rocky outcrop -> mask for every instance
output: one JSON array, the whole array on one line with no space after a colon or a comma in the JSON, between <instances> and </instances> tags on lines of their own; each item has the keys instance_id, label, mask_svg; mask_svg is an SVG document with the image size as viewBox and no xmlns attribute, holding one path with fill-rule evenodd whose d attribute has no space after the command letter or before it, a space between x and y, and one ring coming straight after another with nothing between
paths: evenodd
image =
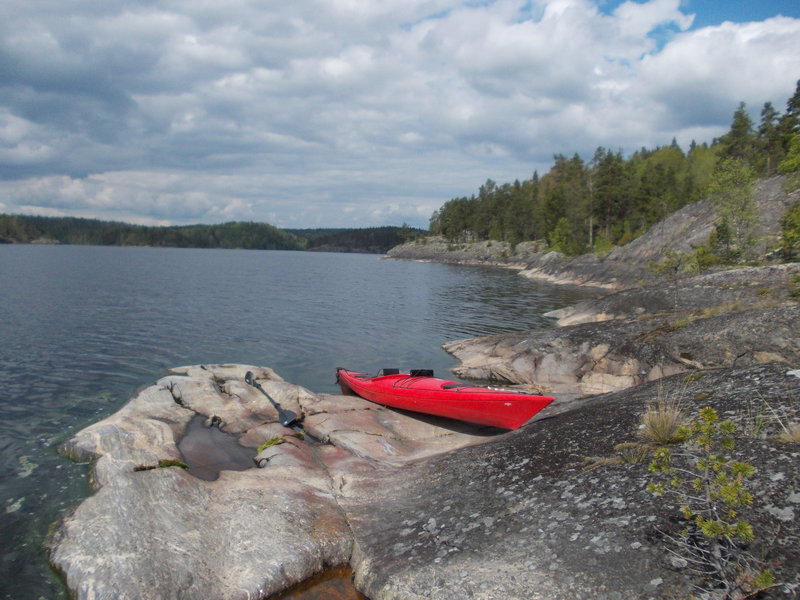
<instances>
[{"instance_id":1,"label":"rocky outcrop","mask_svg":"<svg viewBox=\"0 0 800 600\"><path fill-rule=\"evenodd\" d=\"M692 582L681 569L681 557L670 554L665 533L681 527L679 507L645 491L650 477L646 452L639 462L621 460L614 446L638 443L640 418L645 406L659 396L681 399L688 413L709 404L738 424L737 457L754 463L758 471L749 488L754 494L753 505L742 514L758 534L749 551L762 556L782 585L763 597L788 598L800 594L800 464L797 445L773 441L781 426L774 420L756 436L746 436L765 401L783 417L798 409L798 376L779 364L709 371L689 380L680 376L597 398L582 407L531 424L516 432L495 438L480 446L467 448L407 466L402 473L378 472L352 485L343 501L355 539L353 563L357 586L373 600L439 598L578 599L595 600L688 597Z\"/></svg>"},{"instance_id":2,"label":"rocky outcrop","mask_svg":"<svg viewBox=\"0 0 800 600\"><path fill-rule=\"evenodd\" d=\"M95 493L59 521L48 541L51 563L62 573L72 596L78 599L265 598L332 566L351 564L357 587L373 600L439 598L582 599L688 598L694 583L668 537L684 527L678 507L647 493L649 449L638 436L645 407L665 398L678 401L688 414L710 404L737 423L735 458L754 464L753 504L741 512L759 536L748 550L774 571L780 585L766 592L767 599L800 595L800 486L797 442L776 441L781 431L797 426L800 403L800 313L791 277L800 271L797 264L716 272L648 288L630 289L557 312L562 327L452 342L445 347L462 361L456 372L464 378L498 381L556 393L559 398L518 431L507 433L383 408L354 397L315 393L286 381L266 366L224 365L181 367L141 392L117 413L83 430L63 445L64 454L90 462ZM283 427L273 402L298 416L302 427ZM248 370L264 392L244 381ZM638 459L619 449L636 446Z\"/></svg>"},{"instance_id":3,"label":"rocky outcrop","mask_svg":"<svg viewBox=\"0 0 800 600\"><path fill-rule=\"evenodd\" d=\"M74 598L263 598L332 565L351 563L358 588L373 600L450 598L654 598L686 595L692 583L666 554L664 532L673 527L679 510L646 492L647 464L616 460L617 444L638 441L640 414L658 397L680 398L688 412L708 403L739 423L742 458L757 466L753 507L745 513L759 534L757 549L785 585L772 595L777 598L800 590L800 534L795 516L800 507L797 447L772 440L797 412L800 371L776 364L709 370L688 378L678 376L570 405L553 403L519 431L505 433L383 409L354 397L315 394L284 381L270 369L233 365L182 368L143 391L119 412L81 432L64 447L74 458L92 458L97 491L60 522L48 541L53 565L62 572ZM194 421L202 419L251 450L253 465L243 470L222 469L213 480L199 478L170 461L189 459L177 449ZM265 396L242 381L248 369L272 398L302 416L305 435L277 423L277 414ZM785 421L768 420L754 435L752 415L763 414L764 406Z\"/></svg>"},{"instance_id":4,"label":"rocky outcrop","mask_svg":"<svg viewBox=\"0 0 800 600\"><path fill-rule=\"evenodd\" d=\"M587 303L576 314L608 317L609 306L624 306L631 318L600 322L593 321L551 329L545 329L456 341L445 344L444 348L458 358L461 363L452 370L460 377L536 386L543 391L560 395L588 395L620 390L668 375L693 370L747 365L778 361L791 365L800 365L800 305L789 301L778 291L769 294L775 305L725 303L711 306L705 311L682 313L663 312L639 314L639 306L670 306L670 290L649 289L636 292L621 292L626 297L618 304L610 298L598 300L594 312ZM696 291L700 296L706 293L701 285Z\"/></svg>"},{"instance_id":5,"label":"rocky outcrop","mask_svg":"<svg viewBox=\"0 0 800 600\"><path fill-rule=\"evenodd\" d=\"M536 242L522 242L512 248L511 244L501 241L488 241L464 243L451 242L440 236L429 236L394 247L386 253L385 258L391 259L439 262L454 264L477 264L505 266L522 269L543 250L543 244Z\"/></svg>"},{"instance_id":6,"label":"rocky outcrop","mask_svg":"<svg viewBox=\"0 0 800 600\"><path fill-rule=\"evenodd\" d=\"M394 465L483 441L486 430L466 425L447 429L433 419L414 419L350 396L317 396L282 379L272 369L238 365L182 367L139 394L114 415L83 430L64 444L62 451L77 460L92 460L92 480L97 491L59 523L49 541L51 562L63 575L74 598L156 599L171 598L261 598L300 582L329 566L346 564L351 557L352 535L336 496L354 474L371 473L381 465ZM305 435L278 424L278 414L265 395L243 381L247 370L282 408L304 416ZM244 464L235 464L229 446L233 443L249 457ZM206 421L197 434L189 433L195 420ZM209 435L208 427L218 428L217 437ZM230 438L225 445L218 436Z\"/></svg>"},{"instance_id":7,"label":"rocky outcrop","mask_svg":"<svg viewBox=\"0 0 800 600\"><path fill-rule=\"evenodd\" d=\"M528 262L528 266L521 272L524 276L539 278L558 283L589 285L610 289L625 289L653 282L657 280L651 269L651 264L661 262L668 251L677 254L691 253L699 246L707 242L716 222L717 215L711 201L703 200L686 206L653 225L648 232L626 245L618 247L602 259L592 254L569 258L557 254L539 255ZM758 205L759 222L756 228L760 255L764 255L773 248L780 237L780 219L792 203L800 201L800 191L786 193L784 189L785 177L774 177L758 181L754 189L754 197Z\"/></svg>"},{"instance_id":8,"label":"rocky outcrop","mask_svg":"<svg viewBox=\"0 0 800 600\"><path fill-rule=\"evenodd\" d=\"M656 285L635 288L588 300L548 313L547 316L556 318L559 326L619 319L636 319L644 316L671 313L678 315L702 315L706 313L724 312L747 307L772 306L791 302L794 291L792 277L800 272L800 262L762 267L751 267L716 271L695 276L668 280Z\"/></svg>"},{"instance_id":9,"label":"rocky outcrop","mask_svg":"<svg viewBox=\"0 0 800 600\"><path fill-rule=\"evenodd\" d=\"M685 206L652 226L649 231L625 246L617 247L605 257L589 254L576 257L567 257L556 252L546 252L543 243L525 242L512 247L505 242L491 241L468 243L448 242L439 236L407 243L392 249L386 254L387 258L466 264L488 264L508 266L521 269L522 276L546 280L554 283L590 286L612 290L626 289L655 282L657 278L652 271L651 264L661 262L668 251L678 254L693 252L695 248L707 242L714 227L717 215L711 201L705 200ZM785 177L780 176L758 181L754 189L754 197L758 205L759 222L756 231L759 242L759 252L763 255L773 248L780 236L780 220L789 205L800 201L800 189L787 194L784 189Z\"/></svg>"}]
</instances>

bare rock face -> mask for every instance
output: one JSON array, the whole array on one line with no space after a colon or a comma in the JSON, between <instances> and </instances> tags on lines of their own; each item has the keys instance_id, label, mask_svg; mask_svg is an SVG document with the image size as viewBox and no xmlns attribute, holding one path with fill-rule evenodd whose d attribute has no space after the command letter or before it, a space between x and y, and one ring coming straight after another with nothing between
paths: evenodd
<instances>
[{"instance_id":1,"label":"bare rock face","mask_svg":"<svg viewBox=\"0 0 800 600\"><path fill-rule=\"evenodd\" d=\"M410 416L351 397L314 394L283 381L269 369L233 365L183 368L147 389L116 414L80 432L65 448L75 457L93 458L97 491L60 522L49 540L51 562L61 571L74 598L264 598L328 567L350 562L356 574L356 586L373 600L432 598L642 598L687 595L692 583L666 554L664 532L674 525L680 510L647 493L647 463L615 460L618 444L637 441L641 413L657 396L679 397L688 411L711 404L747 432L763 402L778 416L797 414L800 371L776 364L712 370L673 378L543 411L539 419L509 434ZM781 425L771 420L757 434L737 435L737 448L759 469L753 486L755 502L745 515L759 534L757 550L773 568L786 593L800 591L800 534L795 516L800 508L797 447L773 441ZM239 443L266 467L221 471L215 480L203 480L168 461L186 458L176 449L198 418L237 432ZM272 398L296 408L311 438L278 424L271 404L254 387L240 384L249 369Z\"/></svg>"},{"instance_id":2,"label":"bare rock face","mask_svg":"<svg viewBox=\"0 0 800 600\"><path fill-rule=\"evenodd\" d=\"M268 420L277 418L267 399L242 381L245 370L254 370L283 402L310 394L281 380L270 370L250 367L222 366L180 369L143 392L113 416L82 431L66 444L65 451L76 458L97 458L93 469L98 490L61 523L49 542L52 564L64 574L68 587L75 598L252 598L274 593L321 570L323 566L347 563L351 552L351 538L346 521L333 496L327 475L316 463L309 448L291 436L296 432L273 424L270 434L279 431L292 440L268 469L222 470L215 481L199 479L174 463L186 458L178 449L179 438L191 419L199 415L237 434L262 427L262 435L252 434L246 441L257 446L266 441ZM250 448L252 468L257 448Z\"/></svg>"},{"instance_id":3,"label":"bare rock face","mask_svg":"<svg viewBox=\"0 0 800 600\"><path fill-rule=\"evenodd\" d=\"M300 387L286 382L269 368L238 365L181 367L142 392L114 415L87 428L65 443L61 451L77 460L93 460L92 471L96 492L59 523L48 542L51 562L63 575L74 598L154 599L173 598L261 598L282 590L329 567L348 563L352 549L352 535L336 495L346 489L353 474L371 474L382 464L399 465L411 458L427 456L483 441L486 429L466 426L447 429L432 420L417 420L353 397L315 395ZM278 412L266 396L305 420L306 430L316 441L278 423ZM267 394L243 381L248 370Z\"/></svg>"},{"instance_id":4,"label":"bare rock face","mask_svg":"<svg viewBox=\"0 0 800 600\"><path fill-rule=\"evenodd\" d=\"M791 304L764 309L736 310L695 320L674 315L638 320L622 320L599 323L586 323L564 327L456 341L445 344L444 348L462 362L452 370L460 377L496 381L513 384L532 384L549 393L587 395L621 390L668 375L700 368L712 368L780 361L790 364L800 364L800 304Z\"/></svg>"},{"instance_id":5,"label":"bare rock face","mask_svg":"<svg viewBox=\"0 0 800 600\"><path fill-rule=\"evenodd\" d=\"M559 326L616 319L637 319L647 315L674 313L688 315L728 311L749 306L772 306L789 303L790 282L792 277L800 272L800 262L777 265L720 270L650 286L629 289L607 295L601 298L584 301L546 314L556 319Z\"/></svg>"},{"instance_id":6,"label":"bare rock face","mask_svg":"<svg viewBox=\"0 0 800 600\"><path fill-rule=\"evenodd\" d=\"M758 471L749 486L755 502L742 513L757 533L750 550L761 556L783 585L773 590L773 598L795 597L800 589L800 468L797 445L774 441L781 428L775 420L754 436L751 418L767 403L784 418L798 409L800 378L780 364L708 371L690 379L679 376L596 398L579 408L531 424L483 444L407 465L401 473L377 472L353 482L342 501L355 538L353 562L357 585L371 600L488 598L541 599L563 598L620 599L688 597L693 581L682 569L665 534L683 526L678 505L647 493L649 455L645 454L639 461L620 460L615 445L640 442L639 423L644 407L660 396L681 400L688 415L709 404L737 424L735 457L752 463Z\"/></svg>"},{"instance_id":7,"label":"bare rock face","mask_svg":"<svg viewBox=\"0 0 800 600\"><path fill-rule=\"evenodd\" d=\"M542 250L542 244L537 242L522 242L513 247L508 242L498 241L489 241L469 243L451 243L441 236L430 236L422 242L408 242L390 249L386 254L386 258L402 260L434 261L455 264L486 264L499 265L522 268Z\"/></svg>"}]
</instances>

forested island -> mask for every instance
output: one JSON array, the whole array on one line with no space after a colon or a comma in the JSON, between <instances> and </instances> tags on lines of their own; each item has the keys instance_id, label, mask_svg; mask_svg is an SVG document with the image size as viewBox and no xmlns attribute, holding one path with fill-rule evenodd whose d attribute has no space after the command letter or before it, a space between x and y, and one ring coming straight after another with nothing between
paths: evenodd
<instances>
[{"instance_id":1,"label":"forested island","mask_svg":"<svg viewBox=\"0 0 800 600\"><path fill-rule=\"evenodd\" d=\"M294 250L382 253L408 239L419 231L406 227L391 226L359 229L299 229L283 230L266 223L235 222L213 225L161 226L146 226L81 218L10 215L0 215L0 243L33 243L200 248Z\"/></svg>"}]
</instances>

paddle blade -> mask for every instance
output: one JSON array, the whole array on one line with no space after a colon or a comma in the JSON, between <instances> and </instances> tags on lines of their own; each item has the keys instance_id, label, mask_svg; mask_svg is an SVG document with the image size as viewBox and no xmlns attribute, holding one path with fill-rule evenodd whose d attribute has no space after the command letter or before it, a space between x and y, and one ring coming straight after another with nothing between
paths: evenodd
<instances>
[{"instance_id":1,"label":"paddle blade","mask_svg":"<svg viewBox=\"0 0 800 600\"><path fill-rule=\"evenodd\" d=\"M294 424L297 420L297 415L293 411L287 410L280 410L279 413L279 420L281 424L285 427L289 427Z\"/></svg>"}]
</instances>

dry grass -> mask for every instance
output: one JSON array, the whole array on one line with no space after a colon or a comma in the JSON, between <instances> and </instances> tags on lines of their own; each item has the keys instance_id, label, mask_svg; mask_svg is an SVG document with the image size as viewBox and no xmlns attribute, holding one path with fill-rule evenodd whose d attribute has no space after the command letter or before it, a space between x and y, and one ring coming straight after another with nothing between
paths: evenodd
<instances>
[{"instance_id":1,"label":"dry grass","mask_svg":"<svg viewBox=\"0 0 800 600\"><path fill-rule=\"evenodd\" d=\"M785 423L783 421L779 421L782 429L782 433L776 437L776 441L787 443L800 443L800 422L796 421Z\"/></svg>"},{"instance_id":2,"label":"dry grass","mask_svg":"<svg viewBox=\"0 0 800 600\"><path fill-rule=\"evenodd\" d=\"M786 407L777 410L763 398L756 414L750 409L743 415L744 433L752 437L761 438L769 437L773 440L784 443L800 443L800 421L796 412ZM777 435L770 435L770 430L774 432L775 423L780 431ZM771 412L771 417L767 415Z\"/></svg>"},{"instance_id":3,"label":"dry grass","mask_svg":"<svg viewBox=\"0 0 800 600\"><path fill-rule=\"evenodd\" d=\"M660 445L666 445L678 443L684 441L687 436L686 426L688 422L687 417L682 408L680 400L664 398L659 394L657 401L646 408L642 418L642 427L639 434L648 442Z\"/></svg>"},{"instance_id":4,"label":"dry grass","mask_svg":"<svg viewBox=\"0 0 800 600\"><path fill-rule=\"evenodd\" d=\"M653 449L652 445L637 443L621 443L614 447L616 454L612 456L608 456L600 457L596 456L583 458L590 464L584 468L584 471L589 471L597 468L615 465L621 465L638 464L647 461Z\"/></svg>"},{"instance_id":5,"label":"dry grass","mask_svg":"<svg viewBox=\"0 0 800 600\"><path fill-rule=\"evenodd\" d=\"M652 445L635 443L622 443L615 446L615 450L620 454L621 464L638 464L648 460L653 449Z\"/></svg>"}]
</instances>

